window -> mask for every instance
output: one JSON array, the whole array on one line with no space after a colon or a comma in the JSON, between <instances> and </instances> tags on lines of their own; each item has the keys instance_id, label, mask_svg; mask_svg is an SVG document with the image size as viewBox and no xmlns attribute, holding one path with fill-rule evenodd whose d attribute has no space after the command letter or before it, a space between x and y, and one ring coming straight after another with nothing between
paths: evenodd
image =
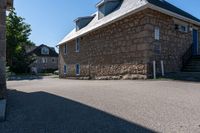
<instances>
[{"instance_id":1,"label":"window","mask_svg":"<svg viewBox=\"0 0 200 133\"><path fill-rule=\"evenodd\" d=\"M47 47L43 47L41 50L41 54L46 55L50 54L49 53L49 49Z\"/></svg>"},{"instance_id":2,"label":"window","mask_svg":"<svg viewBox=\"0 0 200 133\"><path fill-rule=\"evenodd\" d=\"M77 76L80 75L80 64L76 64L76 74Z\"/></svg>"},{"instance_id":3,"label":"window","mask_svg":"<svg viewBox=\"0 0 200 133\"><path fill-rule=\"evenodd\" d=\"M67 44L65 44L64 47L64 53L66 56L67 52Z\"/></svg>"},{"instance_id":4,"label":"window","mask_svg":"<svg viewBox=\"0 0 200 133\"><path fill-rule=\"evenodd\" d=\"M177 30L181 32L188 32L188 26L187 25L175 24L175 30Z\"/></svg>"},{"instance_id":5,"label":"window","mask_svg":"<svg viewBox=\"0 0 200 133\"><path fill-rule=\"evenodd\" d=\"M64 65L64 74L67 74L67 65Z\"/></svg>"},{"instance_id":6,"label":"window","mask_svg":"<svg viewBox=\"0 0 200 133\"><path fill-rule=\"evenodd\" d=\"M159 27L156 27L155 30L155 40L160 40L160 31Z\"/></svg>"},{"instance_id":7,"label":"window","mask_svg":"<svg viewBox=\"0 0 200 133\"><path fill-rule=\"evenodd\" d=\"M46 58L42 58L42 63L47 63L47 59Z\"/></svg>"},{"instance_id":8,"label":"window","mask_svg":"<svg viewBox=\"0 0 200 133\"><path fill-rule=\"evenodd\" d=\"M76 41L76 52L80 52L80 38L77 38Z\"/></svg>"},{"instance_id":9,"label":"window","mask_svg":"<svg viewBox=\"0 0 200 133\"><path fill-rule=\"evenodd\" d=\"M180 26L179 30L183 32L187 32L187 26L180 25Z\"/></svg>"},{"instance_id":10,"label":"window","mask_svg":"<svg viewBox=\"0 0 200 133\"><path fill-rule=\"evenodd\" d=\"M55 61L55 59L53 57L52 60L53 64Z\"/></svg>"}]
</instances>

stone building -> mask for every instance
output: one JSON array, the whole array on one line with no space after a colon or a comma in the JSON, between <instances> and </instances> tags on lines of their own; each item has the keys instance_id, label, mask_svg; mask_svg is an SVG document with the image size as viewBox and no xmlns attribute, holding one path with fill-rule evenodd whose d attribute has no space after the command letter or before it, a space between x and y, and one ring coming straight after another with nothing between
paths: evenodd
<instances>
[{"instance_id":1,"label":"stone building","mask_svg":"<svg viewBox=\"0 0 200 133\"><path fill-rule=\"evenodd\" d=\"M77 18L75 21L76 26L74 30L69 33L59 44L59 63L60 77L63 78L68 77L102 79L100 78L108 79L112 78L121 79L121 78L128 79L142 78L143 79L150 78L165 71L167 73L181 71L184 66L192 56L197 56L200 52L199 41L200 23L199 19L180 9L164 0L101 0L96 6L98 11L90 16Z\"/></svg>"},{"instance_id":2,"label":"stone building","mask_svg":"<svg viewBox=\"0 0 200 133\"><path fill-rule=\"evenodd\" d=\"M43 44L41 45L37 47L36 47L27 54L32 55L37 59L30 65L31 70L36 73L38 72L51 71L58 70L58 54L53 47L49 47L46 45Z\"/></svg>"},{"instance_id":3,"label":"stone building","mask_svg":"<svg viewBox=\"0 0 200 133\"><path fill-rule=\"evenodd\" d=\"M6 10L12 7L13 1L11 0L0 0L0 122L3 118L4 119L5 112L5 108L6 100L5 101L6 95L6 82L5 73L6 57L6 33L5 35L6 27L6 23L5 25L6 17Z\"/></svg>"}]
</instances>

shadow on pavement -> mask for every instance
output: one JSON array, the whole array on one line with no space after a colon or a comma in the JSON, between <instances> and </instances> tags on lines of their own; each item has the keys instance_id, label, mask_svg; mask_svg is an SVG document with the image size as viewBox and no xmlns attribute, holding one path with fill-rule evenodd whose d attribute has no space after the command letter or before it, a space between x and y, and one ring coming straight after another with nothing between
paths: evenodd
<instances>
[{"instance_id":1,"label":"shadow on pavement","mask_svg":"<svg viewBox=\"0 0 200 133\"><path fill-rule=\"evenodd\" d=\"M102 111L78 102L74 101L44 92L25 93L13 90L8 90L8 96L7 117L5 123L0 123L0 132L5 133L149 133L156 132L152 130L138 124L127 121L118 117Z\"/></svg>"}]
</instances>

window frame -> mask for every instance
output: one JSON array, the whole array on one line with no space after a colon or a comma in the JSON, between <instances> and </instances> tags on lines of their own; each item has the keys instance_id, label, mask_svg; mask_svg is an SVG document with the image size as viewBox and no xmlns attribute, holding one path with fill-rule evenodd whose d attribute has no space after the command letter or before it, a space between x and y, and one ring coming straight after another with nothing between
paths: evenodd
<instances>
[{"instance_id":1,"label":"window frame","mask_svg":"<svg viewBox=\"0 0 200 133\"><path fill-rule=\"evenodd\" d=\"M187 33L188 31L188 26L184 25L179 25L179 30L180 32L184 32ZM183 29L184 26L184 31Z\"/></svg>"},{"instance_id":2,"label":"window frame","mask_svg":"<svg viewBox=\"0 0 200 133\"><path fill-rule=\"evenodd\" d=\"M75 67L76 76L80 76L81 69L80 64L76 64ZM76 69L79 68L78 70ZM77 66L78 66L78 67L77 68ZM77 72L78 72L78 73L77 74Z\"/></svg>"},{"instance_id":3,"label":"window frame","mask_svg":"<svg viewBox=\"0 0 200 133\"><path fill-rule=\"evenodd\" d=\"M47 59L48 58L42 58L42 63L45 64L48 62Z\"/></svg>"},{"instance_id":4,"label":"window frame","mask_svg":"<svg viewBox=\"0 0 200 133\"><path fill-rule=\"evenodd\" d=\"M67 73L67 65L65 64L63 68L63 72L65 76Z\"/></svg>"},{"instance_id":5,"label":"window frame","mask_svg":"<svg viewBox=\"0 0 200 133\"><path fill-rule=\"evenodd\" d=\"M155 27L154 30L154 39L158 41L160 40L160 28L159 27Z\"/></svg>"},{"instance_id":6,"label":"window frame","mask_svg":"<svg viewBox=\"0 0 200 133\"><path fill-rule=\"evenodd\" d=\"M76 38L76 53L79 53L80 51L80 38Z\"/></svg>"},{"instance_id":7,"label":"window frame","mask_svg":"<svg viewBox=\"0 0 200 133\"><path fill-rule=\"evenodd\" d=\"M42 47L41 50L41 54L44 55L49 55L50 50L48 50L50 49L46 47ZM47 50L47 51L46 52L46 50ZM44 53L44 51L45 51L45 52Z\"/></svg>"},{"instance_id":8,"label":"window frame","mask_svg":"<svg viewBox=\"0 0 200 133\"><path fill-rule=\"evenodd\" d=\"M180 20L174 19L174 24L175 30L180 31L178 32L188 33L189 31L189 24L185 22ZM183 26L185 28L183 31Z\"/></svg>"},{"instance_id":9,"label":"window frame","mask_svg":"<svg viewBox=\"0 0 200 133\"><path fill-rule=\"evenodd\" d=\"M55 63L55 58L52 58L52 63Z\"/></svg>"}]
</instances>

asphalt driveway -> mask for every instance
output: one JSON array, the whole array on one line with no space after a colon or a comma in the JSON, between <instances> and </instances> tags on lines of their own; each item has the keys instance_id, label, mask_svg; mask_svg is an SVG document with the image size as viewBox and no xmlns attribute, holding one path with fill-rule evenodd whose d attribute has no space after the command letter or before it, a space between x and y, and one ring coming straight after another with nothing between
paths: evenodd
<instances>
[{"instance_id":1,"label":"asphalt driveway","mask_svg":"<svg viewBox=\"0 0 200 133\"><path fill-rule=\"evenodd\" d=\"M168 133L200 133L200 83L196 82L166 81L94 81L66 80L46 77L42 79L34 80L8 81L8 101L6 122L0 124L0 132L3 133L135 133L163 132Z\"/></svg>"}]
</instances>

